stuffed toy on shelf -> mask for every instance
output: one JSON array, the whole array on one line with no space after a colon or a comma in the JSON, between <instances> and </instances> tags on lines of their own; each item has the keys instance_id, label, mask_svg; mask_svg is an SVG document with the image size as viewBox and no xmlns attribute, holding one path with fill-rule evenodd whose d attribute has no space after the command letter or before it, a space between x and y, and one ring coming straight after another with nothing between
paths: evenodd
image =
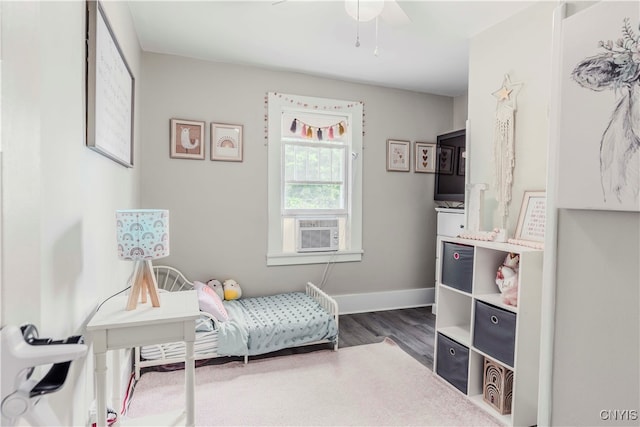
<instances>
[{"instance_id":1,"label":"stuffed toy on shelf","mask_svg":"<svg viewBox=\"0 0 640 427\"><path fill-rule=\"evenodd\" d=\"M496 275L496 283L501 293L501 298L503 303L508 305L517 306L518 294L518 286L519 254L509 253L505 258L502 265L498 267Z\"/></svg>"}]
</instances>

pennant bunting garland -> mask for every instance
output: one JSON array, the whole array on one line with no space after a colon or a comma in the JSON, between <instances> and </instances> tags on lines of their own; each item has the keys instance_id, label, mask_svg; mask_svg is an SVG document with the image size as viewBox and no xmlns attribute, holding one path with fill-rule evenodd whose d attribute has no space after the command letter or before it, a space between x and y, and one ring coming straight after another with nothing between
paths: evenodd
<instances>
[{"instance_id":1,"label":"pennant bunting garland","mask_svg":"<svg viewBox=\"0 0 640 427\"><path fill-rule=\"evenodd\" d=\"M333 125L321 127L312 126L305 123L296 118L292 122L290 126L290 131L295 134L299 125L301 125L300 130L301 128L300 135L307 138L314 138L314 136L319 140L323 140L323 135L327 135L328 139L330 140L334 139L335 132L333 128L337 128L338 135L342 136L345 132L346 123L342 121ZM324 129L325 133L322 133Z\"/></svg>"},{"instance_id":2,"label":"pennant bunting garland","mask_svg":"<svg viewBox=\"0 0 640 427\"><path fill-rule=\"evenodd\" d=\"M295 118L291 124L290 131L295 134L299 128L301 137L310 138L316 138L320 140L326 139L331 140L336 137L336 130L340 137L345 133L347 124L343 121L330 126L317 127L306 124ZM351 108L358 104L363 105L362 119L363 117L362 135L365 135L364 127L365 123L364 102L360 101L345 103L341 103L334 105L316 105L307 103L294 98L290 96L278 93L272 93L277 97L282 99L299 108L313 110L338 111ZM267 145L268 137L268 92L264 99L265 109L265 145Z\"/></svg>"}]
</instances>

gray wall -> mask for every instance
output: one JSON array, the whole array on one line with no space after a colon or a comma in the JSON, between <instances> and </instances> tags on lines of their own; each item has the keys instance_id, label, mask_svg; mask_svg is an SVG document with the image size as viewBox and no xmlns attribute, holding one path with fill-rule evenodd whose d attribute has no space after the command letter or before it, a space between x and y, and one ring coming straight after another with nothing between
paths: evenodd
<instances>
[{"instance_id":1,"label":"gray wall","mask_svg":"<svg viewBox=\"0 0 640 427\"><path fill-rule=\"evenodd\" d=\"M145 53L143 57L142 92L142 141L144 156L142 160L141 197L143 206L168 208L171 213L171 255L163 261L184 271L190 278L199 280L235 278L246 295L261 295L301 288L306 281L320 282L326 265L267 267L265 258L267 231L267 149L265 145L265 96L268 91L328 98L363 101L365 111L363 170L363 240L364 254L362 262L338 263L331 266L326 291L335 295L432 287L434 279L435 217L433 198L433 174L410 173L386 172L386 140L390 138L406 140L415 141L435 141L437 135L452 128L453 103L452 98L370 86L263 69L208 62L173 56ZM169 122L171 118L206 121L206 160L169 159ZM244 126L244 161L240 163L209 160L209 126L211 122L239 124Z\"/></svg>"},{"instance_id":2,"label":"gray wall","mask_svg":"<svg viewBox=\"0 0 640 427\"><path fill-rule=\"evenodd\" d=\"M551 377L551 424L560 426L571 425L625 425L600 418L600 410L638 410L640 402L639 377L640 322L638 311L640 272L637 265L640 258L640 213L559 210L558 215L557 252L557 281L555 292L555 331L551 339L554 347L552 357L553 373L542 372L542 377ZM513 199L509 219L509 232L513 234L523 190L545 189L546 153L550 143L547 113L550 104L552 15L556 2L536 5L480 34L472 40L470 55L469 113L471 132L472 181L490 183L493 129L492 117L495 110L495 99L490 94L500 87L504 73L509 73L513 81L522 81L524 85L519 97L516 118L516 168ZM485 226L489 228L497 225L493 212L495 204L489 191L485 203ZM590 4L572 2L568 8L569 15ZM543 312L552 317L553 307L543 307ZM550 396L543 395L541 400L546 401Z\"/></svg>"}]
</instances>

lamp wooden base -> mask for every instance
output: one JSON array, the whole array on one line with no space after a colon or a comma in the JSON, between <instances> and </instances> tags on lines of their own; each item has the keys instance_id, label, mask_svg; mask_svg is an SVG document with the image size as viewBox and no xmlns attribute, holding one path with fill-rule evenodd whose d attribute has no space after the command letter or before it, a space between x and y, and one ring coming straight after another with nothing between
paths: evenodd
<instances>
[{"instance_id":1,"label":"lamp wooden base","mask_svg":"<svg viewBox=\"0 0 640 427\"><path fill-rule=\"evenodd\" d=\"M157 288L157 282L152 269L152 264L150 260L143 260L135 262L134 270L131 281L131 289L127 303L126 310L133 310L136 308L138 301L145 303L147 302L147 293L149 296L153 307L160 307L160 302Z\"/></svg>"}]
</instances>

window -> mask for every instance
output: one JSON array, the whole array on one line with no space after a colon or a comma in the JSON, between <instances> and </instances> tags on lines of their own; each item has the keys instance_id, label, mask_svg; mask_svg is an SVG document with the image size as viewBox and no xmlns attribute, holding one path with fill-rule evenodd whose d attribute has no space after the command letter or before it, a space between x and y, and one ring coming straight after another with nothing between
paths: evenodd
<instances>
[{"instance_id":1,"label":"window","mask_svg":"<svg viewBox=\"0 0 640 427\"><path fill-rule=\"evenodd\" d=\"M282 208L284 214L300 214L347 213L348 208L347 191L347 171L349 167L346 163L347 151L350 147L349 133L332 130L336 128L343 129L347 128L348 117L343 115L307 114L303 113L293 114L288 112L283 114L281 130L282 140Z\"/></svg>"},{"instance_id":2,"label":"window","mask_svg":"<svg viewBox=\"0 0 640 427\"><path fill-rule=\"evenodd\" d=\"M361 257L361 182L362 122L362 103L270 93L268 97L268 148L269 152L268 187L269 231L267 265L301 264L334 261L359 261ZM337 243L329 249L326 245L315 250L300 246L301 224L321 224L337 235Z\"/></svg>"}]
</instances>

